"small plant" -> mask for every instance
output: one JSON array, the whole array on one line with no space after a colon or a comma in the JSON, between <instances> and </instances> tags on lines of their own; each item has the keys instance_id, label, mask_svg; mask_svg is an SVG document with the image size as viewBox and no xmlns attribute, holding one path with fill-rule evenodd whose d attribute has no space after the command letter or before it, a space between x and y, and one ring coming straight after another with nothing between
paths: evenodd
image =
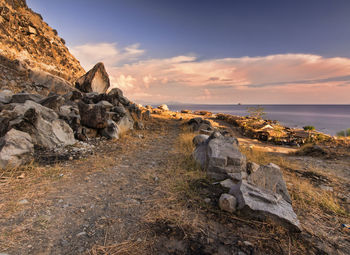
<instances>
[{"instance_id":1,"label":"small plant","mask_svg":"<svg viewBox=\"0 0 350 255\"><path fill-rule=\"evenodd\" d=\"M262 118L266 115L265 110L262 106L258 106L254 107L249 107L247 108L247 112L248 112L250 117L260 119L264 119Z\"/></svg>"},{"instance_id":2,"label":"small plant","mask_svg":"<svg viewBox=\"0 0 350 255\"><path fill-rule=\"evenodd\" d=\"M350 137L350 128L348 128L348 129L340 131L341 132L337 132L337 136L346 137Z\"/></svg>"},{"instance_id":3,"label":"small plant","mask_svg":"<svg viewBox=\"0 0 350 255\"><path fill-rule=\"evenodd\" d=\"M308 125L309 126L305 126L302 128L306 131L314 131L315 129L315 127L314 126Z\"/></svg>"}]
</instances>

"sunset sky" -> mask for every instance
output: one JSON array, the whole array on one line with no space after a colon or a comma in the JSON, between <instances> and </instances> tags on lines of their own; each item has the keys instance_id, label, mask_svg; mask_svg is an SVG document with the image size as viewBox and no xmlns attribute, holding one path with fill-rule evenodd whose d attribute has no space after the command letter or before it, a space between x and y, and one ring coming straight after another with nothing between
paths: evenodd
<instances>
[{"instance_id":1,"label":"sunset sky","mask_svg":"<svg viewBox=\"0 0 350 255\"><path fill-rule=\"evenodd\" d=\"M121 88L128 97L136 101L157 103L166 102L235 104L239 102L246 104L350 104L350 0L259 0L233 1L179 0L175 1L159 0L62 0L58 1L36 0L27 0L28 6L42 15L45 21L52 27L58 30L59 35L65 39L70 50L87 70L100 61L104 62L110 75L113 86Z\"/></svg>"}]
</instances>

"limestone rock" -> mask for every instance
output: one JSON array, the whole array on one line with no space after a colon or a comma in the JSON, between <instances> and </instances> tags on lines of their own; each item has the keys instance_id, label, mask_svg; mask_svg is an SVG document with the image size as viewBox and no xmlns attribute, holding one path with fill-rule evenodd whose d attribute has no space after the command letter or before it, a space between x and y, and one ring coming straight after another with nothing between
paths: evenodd
<instances>
[{"instance_id":1,"label":"limestone rock","mask_svg":"<svg viewBox=\"0 0 350 255\"><path fill-rule=\"evenodd\" d=\"M108 122L107 127L101 130L101 135L109 139L118 139L119 137L119 129L117 125L114 121L110 120L108 120Z\"/></svg>"},{"instance_id":2,"label":"limestone rock","mask_svg":"<svg viewBox=\"0 0 350 255\"><path fill-rule=\"evenodd\" d=\"M225 188L231 189L235 184L231 179L227 179L225 180L220 182L220 185Z\"/></svg>"},{"instance_id":3,"label":"limestone rock","mask_svg":"<svg viewBox=\"0 0 350 255\"><path fill-rule=\"evenodd\" d=\"M16 167L25 163L29 160L34 151L34 146L30 135L24 132L19 131L12 128L4 137L0 139L0 168L11 167Z\"/></svg>"},{"instance_id":4,"label":"limestone rock","mask_svg":"<svg viewBox=\"0 0 350 255\"><path fill-rule=\"evenodd\" d=\"M260 166L256 171L254 171L248 176L247 181L252 184L260 188L266 189L281 195L285 201L291 203L291 199L289 194L280 168L276 165L272 163L269 164L264 166Z\"/></svg>"},{"instance_id":5,"label":"limestone rock","mask_svg":"<svg viewBox=\"0 0 350 255\"><path fill-rule=\"evenodd\" d=\"M11 103L24 103L28 100L33 101L37 103L41 100L43 99L43 97L39 95L35 94L25 93L16 93L18 94L14 94L12 97Z\"/></svg>"},{"instance_id":6,"label":"limestone rock","mask_svg":"<svg viewBox=\"0 0 350 255\"><path fill-rule=\"evenodd\" d=\"M65 102L65 101L64 97L58 95L54 95L45 98L38 102L42 105L55 111L56 112L58 112L60 108Z\"/></svg>"},{"instance_id":7,"label":"limestone rock","mask_svg":"<svg viewBox=\"0 0 350 255\"><path fill-rule=\"evenodd\" d=\"M83 92L91 92L106 93L106 92L110 86L110 81L107 73L103 64L104 63L97 63L93 68L84 75L77 80L76 83L76 88Z\"/></svg>"},{"instance_id":8,"label":"limestone rock","mask_svg":"<svg viewBox=\"0 0 350 255\"><path fill-rule=\"evenodd\" d=\"M290 203L284 200L282 196L274 192L256 187L243 180L243 181L239 183L232 187L229 193L234 196L237 200L237 209L242 211L244 213L255 218L264 219L267 217L285 226L294 231L300 231L300 224L294 211Z\"/></svg>"},{"instance_id":9,"label":"limestone rock","mask_svg":"<svg viewBox=\"0 0 350 255\"><path fill-rule=\"evenodd\" d=\"M100 105L94 104L86 104L82 102L79 102L78 107L79 105L79 110L81 118L81 124L85 126L90 128L101 129L107 127L108 123L107 122L108 118L107 116L105 107Z\"/></svg>"},{"instance_id":10,"label":"limestone rock","mask_svg":"<svg viewBox=\"0 0 350 255\"><path fill-rule=\"evenodd\" d=\"M0 93L0 103L5 104L6 104L10 103L13 95L12 91L8 90L1 90Z\"/></svg>"},{"instance_id":11,"label":"limestone rock","mask_svg":"<svg viewBox=\"0 0 350 255\"><path fill-rule=\"evenodd\" d=\"M161 104L163 105L158 106L158 110L159 109L163 111L169 111L169 109L167 105L165 104Z\"/></svg>"},{"instance_id":12,"label":"limestone rock","mask_svg":"<svg viewBox=\"0 0 350 255\"><path fill-rule=\"evenodd\" d=\"M224 211L231 212L231 213L236 211L237 202L235 197L229 194L222 194L219 200L219 205L220 209Z\"/></svg>"},{"instance_id":13,"label":"limestone rock","mask_svg":"<svg viewBox=\"0 0 350 255\"><path fill-rule=\"evenodd\" d=\"M116 123L118 127L119 133L119 135L121 135L129 131L130 130L132 130L134 125L134 121L132 119L129 115L130 114L127 114L123 117Z\"/></svg>"},{"instance_id":14,"label":"limestone rock","mask_svg":"<svg viewBox=\"0 0 350 255\"><path fill-rule=\"evenodd\" d=\"M209 137L209 136L201 134L196 136L195 136L192 141L193 143L196 147L201 144L207 141Z\"/></svg>"}]
</instances>

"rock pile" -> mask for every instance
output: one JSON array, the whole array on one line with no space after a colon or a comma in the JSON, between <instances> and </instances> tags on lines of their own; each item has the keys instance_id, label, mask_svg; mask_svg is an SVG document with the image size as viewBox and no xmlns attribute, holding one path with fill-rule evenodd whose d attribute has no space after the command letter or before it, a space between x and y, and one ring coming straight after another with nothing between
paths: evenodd
<instances>
[{"instance_id":1,"label":"rock pile","mask_svg":"<svg viewBox=\"0 0 350 255\"><path fill-rule=\"evenodd\" d=\"M276 165L271 163L265 166L261 166L252 162L247 162L246 157L240 152L238 140L233 137L225 136L216 131L209 136L197 135L193 140L196 147L193 153L194 159L198 162L202 169L206 171L209 177L221 181L220 184L230 192L221 195L219 201L219 205L222 210L232 213L238 211L252 217L262 219L269 218L289 228L294 231L300 231L300 225L296 215L293 210L292 206L292 202L282 175L281 169Z\"/></svg>"},{"instance_id":2,"label":"rock pile","mask_svg":"<svg viewBox=\"0 0 350 255\"><path fill-rule=\"evenodd\" d=\"M54 150L70 145L76 144L77 140L86 141L92 138L99 136L105 137L109 139L116 138L134 127L134 123L137 122L139 126L143 126L141 119L143 115L141 109L124 97L122 91L116 88L112 89L109 93L103 93L109 88L109 81L108 74L104 71L103 64L99 64L77 81L83 81L82 86L90 92L86 93L73 89L72 91L62 95L52 93L46 97L40 95L27 93L20 93L14 94L8 90L0 91L0 134L1 138L0 143L0 167L13 166L17 166L26 162L35 151L37 149ZM101 94L95 91L105 91Z\"/></svg>"}]
</instances>

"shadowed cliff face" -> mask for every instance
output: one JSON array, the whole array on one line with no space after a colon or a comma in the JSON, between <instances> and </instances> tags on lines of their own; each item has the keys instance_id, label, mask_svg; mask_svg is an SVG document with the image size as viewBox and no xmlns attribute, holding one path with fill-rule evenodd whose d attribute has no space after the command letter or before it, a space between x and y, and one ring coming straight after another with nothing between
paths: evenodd
<instances>
[{"instance_id":1,"label":"shadowed cliff face","mask_svg":"<svg viewBox=\"0 0 350 255\"><path fill-rule=\"evenodd\" d=\"M39 71L44 71L64 79L70 82L74 82L78 78L85 73L79 62L68 50L63 39L59 37L57 31L53 29L42 19L41 15L34 12L28 7L25 0L0 0L0 55L1 65L8 71L0 73L1 87L6 86L8 82L14 83L13 80L17 82L17 77L16 73L31 69ZM15 62L16 68L13 68Z\"/></svg>"}]
</instances>

